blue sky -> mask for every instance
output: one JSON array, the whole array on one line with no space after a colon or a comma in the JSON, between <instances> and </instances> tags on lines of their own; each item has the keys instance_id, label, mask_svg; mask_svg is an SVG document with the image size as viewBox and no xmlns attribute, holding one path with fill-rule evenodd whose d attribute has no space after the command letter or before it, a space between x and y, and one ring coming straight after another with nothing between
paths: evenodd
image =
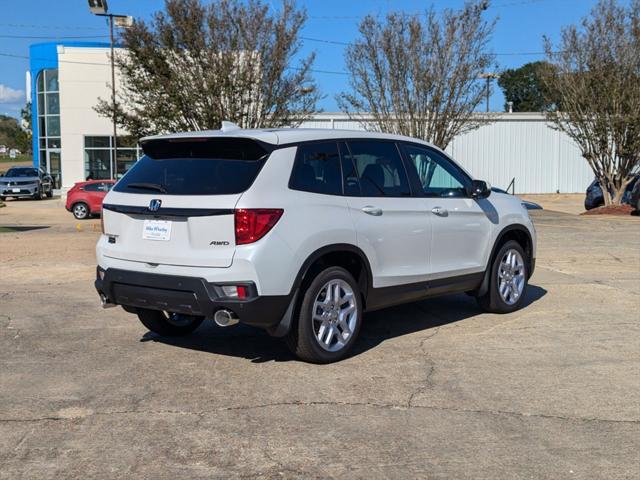
<instances>
[{"instance_id":1,"label":"blue sky","mask_svg":"<svg viewBox=\"0 0 640 480\"><path fill-rule=\"evenodd\" d=\"M23 0L19 1L5 1L0 16L0 113L17 116L24 105L25 75L28 64L27 56L29 44L54 40L58 37L85 37L89 41L108 41L108 31L105 20L89 14L86 0ZM514 67L543 58L541 54L524 54L542 51L542 35L557 39L562 26L579 22L595 4L597 0L492 0L488 18L498 18L492 42L492 47L500 68ZM422 12L429 1L419 0L298 0L299 5L306 7L309 18L303 32L303 37L341 42L351 42L357 38L357 25L361 17L369 13L383 14L391 10L411 13ZM314 70L344 72L343 46L305 40L302 53L315 50L317 54ZM347 75L316 72L315 77L321 90L326 95L318 107L327 112L338 111L334 95L348 88ZM164 0L108 0L111 13L134 15L145 19L164 5ZM465 0L431 0L436 9L461 7ZM492 96L490 105L492 110L502 110L503 98L497 87ZM265 0L277 9L279 0ZM20 38L16 37L44 37L40 38Z\"/></svg>"}]
</instances>

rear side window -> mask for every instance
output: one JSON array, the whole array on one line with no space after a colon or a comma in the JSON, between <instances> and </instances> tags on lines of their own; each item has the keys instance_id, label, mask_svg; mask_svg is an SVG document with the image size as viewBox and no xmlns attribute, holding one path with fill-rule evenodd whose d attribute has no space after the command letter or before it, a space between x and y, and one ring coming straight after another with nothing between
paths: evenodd
<instances>
[{"instance_id":1,"label":"rear side window","mask_svg":"<svg viewBox=\"0 0 640 480\"><path fill-rule=\"evenodd\" d=\"M392 142L368 141L350 141L348 144L353 161L357 169L362 196L367 197L394 196L410 196L410 189L405 169L396 144Z\"/></svg>"},{"instance_id":2,"label":"rear side window","mask_svg":"<svg viewBox=\"0 0 640 480\"><path fill-rule=\"evenodd\" d=\"M342 195L342 175L337 144L334 142L324 142L322 143L305 144L298 147L296 158L290 181L290 188L309 192L333 195Z\"/></svg>"},{"instance_id":3,"label":"rear side window","mask_svg":"<svg viewBox=\"0 0 640 480\"><path fill-rule=\"evenodd\" d=\"M145 153L113 188L114 191L133 193L163 193L171 195L213 195L236 194L246 191L254 181L270 153L257 142L250 139L201 139L151 140L141 144Z\"/></svg>"},{"instance_id":4,"label":"rear side window","mask_svg":"<svg viewBox=\"0 0 640 480\"><path fill-rule=\"evenodd\" d=\"M91 192L96 192L100 190L100 185L102 184L94 183L92 184L88 184L84 186L83 190Z\"/></svg>"}]
</instances>

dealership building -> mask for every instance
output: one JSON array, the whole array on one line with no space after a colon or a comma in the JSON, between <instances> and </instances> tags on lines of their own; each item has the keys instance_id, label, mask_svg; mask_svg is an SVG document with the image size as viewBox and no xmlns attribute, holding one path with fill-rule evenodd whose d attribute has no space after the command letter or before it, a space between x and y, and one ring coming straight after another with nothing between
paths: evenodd
<instances>
[{"instance_id":1,"label":"dealership building","mask_svg":"<svg viewBox=\"0 0 640 480\"><path fill-rule=\"evenodd\" d=\"M114 151L113 127L110 119L100 116L94 109L100 99L110 100L111 96L111 74L108 44L89 42L36 43L30 47L30 65L27 77L27 90L32 102L33 149L34 164L42 166L54 176L57 185L63 195L77 182L87 179L120 178L141 155L137 140L119 132L117 142L117 157L113 159ZM492 185L504 188L512 184L516 193L565 193L584 192L594 176L573 141L563 133L551 128L541 113L505 113L497 114L488 125L456 137L446 151L477 178L489 181ZM350 120L344 113L319 113L303 123L302 127L348 129L362 129L366 126L361 122ZM116 90L119 83L116 71Z\"/></svg>"}]
</instances>

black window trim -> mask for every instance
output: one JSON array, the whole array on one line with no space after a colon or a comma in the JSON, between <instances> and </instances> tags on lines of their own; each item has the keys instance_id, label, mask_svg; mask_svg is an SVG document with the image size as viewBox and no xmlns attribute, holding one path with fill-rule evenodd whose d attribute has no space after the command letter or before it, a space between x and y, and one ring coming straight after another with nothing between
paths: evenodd
<instances>
[{"instance_id":1,"label":"black window trim","mask_svg":"<svg viewBox=\"0 0 640 480\"><path fill-rule=\"evenodd\" d=\"M417 193L414 197L425 198L452 199L466 198L468 199L472 198L468 193L470 187L473 179L461 168L457 164L452 158L445 153L428 145L415 142L405 141L400 141L400 148L404 162L406 162L405 168L410 170L410 182ZM452 168L460 174L465 181L463 185L465 189L465 194L461 196L451 197L444 197L436 195L432 195L425 193L416 172L415 165L411 169L412 161L408 153L405 148L405 145L410 145L415 147L424 149L442 157Z\"/></svg>"}]
</instances>

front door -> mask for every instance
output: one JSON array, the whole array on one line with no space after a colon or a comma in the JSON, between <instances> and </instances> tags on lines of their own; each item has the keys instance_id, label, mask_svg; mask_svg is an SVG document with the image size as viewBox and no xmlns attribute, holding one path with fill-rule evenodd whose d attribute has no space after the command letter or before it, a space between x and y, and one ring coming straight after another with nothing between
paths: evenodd
<instances>
[{"instance_id":1,"label":"front door","mask_svg":"<svg viewBox=\"0 0 640 480\"><path fill-rule=\"evenodd\" d=\"M394 142L359 140L342 144L341 151L343 162L345 193L357 234L358 245L365 253L370 261L373 273L373 287L378 288L422 282L426 280L429 270L429 245L431 237L431 223L424 210L424 198L412 197L406 171L397 146Z\"/></svg>"},{"instance_id":2,"label":"front door","mask_svg":"<svg viewBox=\"0 0 640 480\"><path fill-rule=\"evenodd\" d=\"M46 168L47 172L51 175L54 181L54 188L61 188L62 183L61 174L61 151L58 149L48 149L47 152L47 163Z\"/></svg>"},{"instance_id":3,"label":"front door","mask_svg":"<svg viewBox=\"0 0 640 480\"><path fill-rule=\"evenodd\" d=\"M453 277L483 271L486 266L486 256L492 236L493 223L497 223L496 212L488 199L477 200L469 197L467 187L470 187L471 178L442 153L434 149L413 144L404 144L405 152L409 160L409 167L414 167L424 194L425 209L431 220L432 232L430 251L430 264L431 278Z\"/></svg>"}]
</instances>

